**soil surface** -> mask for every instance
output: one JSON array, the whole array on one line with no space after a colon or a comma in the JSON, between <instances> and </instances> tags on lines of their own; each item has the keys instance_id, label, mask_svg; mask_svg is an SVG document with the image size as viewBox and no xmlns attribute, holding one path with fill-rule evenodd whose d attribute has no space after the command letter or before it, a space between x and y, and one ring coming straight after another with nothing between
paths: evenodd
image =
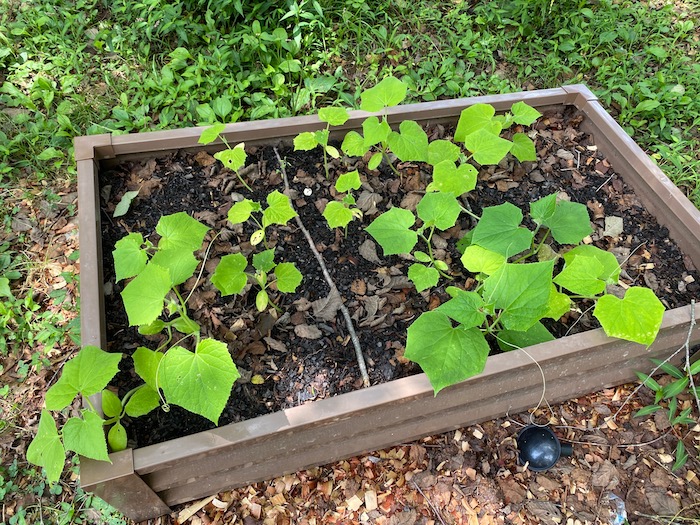
<instances>
[{"instance_id":1,"label":"soil surface","mask_svg":"<svg viewBox=\"0 0 700 525\"><path fill-rule=\"evenodd\" d=\"M436 307L448 298L443 285L419 294L406 277L409 258L385 255L364 229L378 214L395 205L414 210L430 180L428 167L409 163L399 165L400 179L384 164L378 171L367 169L363 159L339 159L331 162L331 180L326 179L320 149L306 153L279 147L289 179L293 205L314 240L354 320L373 385L421 371L402 357L408 325L422 312ZM276 248L276 262L294 262L305 278L295 294L270 293L282 313L270 309L260 315L255 308L256 288L247 288L243 295L222 298L208 279L187 281L183 286L193 318L203 327L203 334L227 342L243 379L237 381L219 424L234 422L359 388L362 383L346 326L306 240L293 220L287 226L268 228L268 246ZM553 193L588 206L594 230L589 242L614 253L622 265L621 286L610 291L621 294L628 285L650 286L668 309L688 304L697 293L700 276L641 203L579 126L584 117L569 110L565 113L546 113L529 132L535 139L539 163L521 163L509 158L498 166L480 167L477 188L462 199L463 205L479 215L484 207L510 202L527 211L530 202ZM155 227L160 217L183 210L221 234L212 242L204 273L211 274L222 255L239 251L248 256L260 250L249 243L254 224L230 225L226 214L233 203L246 197L263 203L269 191L286 189L273 148L250 149L244 175L252 187L252 194L241 185L234 173L224 168L207 153L179 153L144 161L128 162L101 174L104 269L109 349L129 354L139 346L157 347L160 336L141 337L135 328L129 327L119 294L124 282L115 283L111 253L117 240L135 230L156 243ZM158 409L129 426L130 445L143 446L214 427L211 422L174 406L169 413ZM333 186L336 176L358 168L364 185L355 194L364 219L351 222L346 233L330 229L321 214L327 202L337 197ZM437 256L448 263L455 283L468 289L473 279L463 270L455 244L475 224L463 213L456 226L433 237ZM585 300L558 322L547 325L555 336L599 327ZM140 381L129 368L131 360L125 360L116 384L122 395ZM114 208L126 191L141 190L126 216L112 219ZM428 130L431 139L450 138L451 130L436 125ZM615 231L615 221L621 219L622 230Z\"/></svg>"}]
</instances>

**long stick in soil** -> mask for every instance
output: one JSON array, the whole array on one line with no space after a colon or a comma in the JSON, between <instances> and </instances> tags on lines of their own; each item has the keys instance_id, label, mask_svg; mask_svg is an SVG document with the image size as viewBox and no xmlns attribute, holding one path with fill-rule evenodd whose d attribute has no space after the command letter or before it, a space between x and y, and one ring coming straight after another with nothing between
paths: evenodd
<instances>
[{"instance_id":1,"label":"long stick in soil","mask_svg":"<svg viewBox=\"0 0 700 525\"><path fill-rule=\"evenodd\" d=\"M330 294L336 294L340 299L340 309L346 322L347 327L355 350L357 362L363 380L363 384L366 388L370 386L370 381L360 343L357 335L354 329L353 322L349 312L343 301L343 298L330 275L326 266L323 258L316 248L313 240L309 232L304 225L298 213L295 217L298 226L303 233L322 270L325 279L330 288ZM274 152L278 161L283 177L286 191L289 193L289 183L285 167L277 149L278 148L274 148Z\"/></svg>"}]
</instances>

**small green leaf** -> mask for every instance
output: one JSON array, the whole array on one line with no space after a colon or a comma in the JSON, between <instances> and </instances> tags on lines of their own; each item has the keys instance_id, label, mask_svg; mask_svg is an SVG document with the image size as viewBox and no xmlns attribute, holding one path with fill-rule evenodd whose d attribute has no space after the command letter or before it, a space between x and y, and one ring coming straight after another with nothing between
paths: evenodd
<instances>
[{"instance_id":1,"label":"small green leaf","mask_svg":"<svg viewBox=\"0 0 700 525\"><path fill-rule=\"evenodd\" d=\"M154 389L147 385L142 385L129 399L125 407L125 411L128 416L133 418L142 416L152 411L160 405L160 398L158 394Z\"/></svg>"},{"instance_id":2,"label":"small green leaf","mask_svg":"<svg viewBox=\"0 0 700 525\"><path fill-rule=\"evenodd\" d=\"M677 470L683 467L686 463L689 457L688 453L682 440L679 438L675 451L675 461L671 469L672 472Z\"/></svg>"},{"instance_id":3,"label":"small green leaf","mask_svg":"<svg viewBox=\"0 0 700 525\"><path fill-rule=\"evenodd\" d=\"M444 161L450 161L455 162L459 159L460 153L460 147L448 140L439 139L430 142L428 146L428 163L434 166Z\"/></svg>"},{"instance_id":4,"label":"small green leaf","mask_svg":"<svg viewBox=\"0 0 700 525\"><path fill-rule=\"evenodd\" d=\"M428 263L432 262L430 257L427 253L420 251L415 251L413 255L417 261L424 263Z\"/></svg>"},{"instance_id":5,"label":"small green leaf","mask_svg":"<svg viewBox=\"0 0 700 525\"><path fill-rule=\"evenodd\" d=\"M112 216L115 218L120 217L126 214L130 207L132 202L138 195L140 190L134 190L125 192L120 201L116 206Z\"/></svg>"},{"instance_id":6,"label":"small green leaf","mask_svg":"<svg viewBox=\"0 0 700 525\"><path fill-rule=\"evenodd\" d=\"M345 228L354 218L352 211L342 203L337 201L329 201L324 210L323 215L327 222L330 228Z\"/></svg>"},{"instance_id":7,"label":"small green leaf","mask_svg":"<svg viewBox=\"0 0 700 525\"><path fill-rule=\"evenodd\" d=\"M513 117L513 121L518 124L528 126L534 123L541 115L541 113L523 101L521 101L512 105L511 110Z\"/></svg>"},{"instance_id":8,"label":"small green leaf","mask_svg":"<svg viewBox=\"0 0 700 525\"><path fill-rule=\"evenodd\" d=\"M454 138L455 142L464 142L468 136L477 131L482 130L487 130L492 134L498 135L501 130L500 124L494 122L493 117L495 113L495 109L491 105L478 103L462 110L455 133Z\"/></svg>"},{"instance_id":9,"label":"small green leaf","mask_svg":"<svg viewBox=\"0 0 700 525\"><path fill-rule=\"evenodd\" d=\"M313 132L302 132L294 138L294 151L306 151L311 150L318 146L319 144L315 135Z\"/></svg>"},{"instance_id":10,"label":"small green leaf","mask_svg":"<svg viewBox=\"0 0 700 525\"><path fill-rule=\"evenodd\" d=\"M535 223L539 225L544 225L544 223L553 217L557 203L557 194L551 194L530 203L530 216Z\"/></svg>"},{"instance_id":11,"label":"small green leaf","mask_svg":"<svg viewBox=\"0 0 700 525\"><path fill-rule=\"evenodd\" d=\"M126 430L120 422L116 422L110 429L107 436L107 440L110 448L112 452L116 452L127 449L127 434Z\"/></svg>"},{"instance_id":12,"label":"small green leaf","mask_svg":"<svg viewBox=\"0 0 700 525\"><path fill-rule=\"evenodd\" d=\"M254 246L256 246L260 244L265 238L265 231L264 229L261 229L254 231L250 238L250 243Z\"/></svg>"},{"instance_id":13,"label":"small green leaf","mask_svg":"<svg viewBox=\"0 0 700 525\"><path fill-rule=\"evenodd\" d=\"M204 339L197 344L195 353L178 346L170 348L163 358L160 373L162 389L168 402L179 405L192 412L202 415L216 424L229 398L233 384L240 375L232 359L226 344L212 339Z\"/></svg>"},{"instance_id":14,"label":"small green leaf","mask_svg":"<svg viewBox=\"0 0 700 525\"><path fill-rule=\"evenodd\" d=\"M416 209L418 216L424 223L426 228L434 226L438 229L443 231L448 229L455 225L458 217L461 212L461 207L455 196L450 193L426 193L417 205Z\"/></svg>"},{"instance_id":15,"label":"small green leaf","mask_svg":"<svg viewBox=\"0 0 700 525\"><path fill-rule=\"evenodd\" d=\"M47 479L50 483L54 483L58 481L62 472L66 458L66 454L54 420L52 416L48 410L42 410L36 435L28 447L26 455L27 461L35 465L45 468Z\"/></svg>"},{"instance_id":16,"label":"small green leaf","mask_svg":"<svg viewBox=\"0 0 700 525\"><path fill-rule=\"evenodd\" d=\"M102 410L105 416L110 418L120 416L122 412L122 404L120 399L115 393L107 389L103 389L101 398L102 402Z\"/></svg>"},{"instance_id":17,"label":"small green leaf","mask_svg":"<svg viewBox=\"0 0 700 525\"><path fill-rule=\"evenodd\" d=\"M217 123L203 130L198 141L199 144L208 144L215 141L219 136L225 129L226 125L221 123Z\"/></svg>"},{"instance_id":18,"label":"small green leaf","mask_svg":"<svg viewBox=\"0 0 700 525\"><path fill-rule=\"evenodd\" d=\"M502 265L506 263L506 257L499 253L489 250L477 245L468 246L462 255L461 260L466 269L473 273L481 273L490 275L497 271Z\"/></svg>"},{"instance_id":19,"label":"small green leaf","mask_svg":"<svg viewBox=\"0 0 700 525\"><path fill-rule=\"evenodd\" d=\"M662 393L663 399L667 399L672 398L677 396L686 390L688 386L689 382L689 377L683 377L672 382L666 385L662 389Z\"/></svg>"},{"instance_id":20,"label":"small green leaf","mask_svg":"<svg viewBox=\"0 0 700 525\"><path fill-rule=\"evenodd\" d=\"M249 219L253 211L257 211L256 208L259 208L253 200L245 199L236 203L231 207L228 213L228 220L233 224L243 223Z\"/></svg>"},{"instance_id":21,"label":"small green leaf","mask_svg":"<svg viewBox=\"0 0 700 525\"><path fill-rule=\"evenodd\" d=\"M478 293L466 291L450 286L446 290L452 298L438 307L434 311L442 313L446 315L461 325L462 328L471 328L481 326L485 322L486 318L484 311L484 303L482 298Z\"/></svg>"},{"instance_id":22,"label":"small green leaf","mask_svg":"<svg viewBox=\"0 0 700 525\"><path fill-rule=\"evenodd\" d=\"M687 375L677 367L666 361L662 361L654 358L649 359L665 373L670 375L676 379L683 379Z\"/></svg>"},{"instance_id":23,"label":"small green leaf","mask_svg":"<svg viewBox=\"0 0 700 525\"><path fill-rule=\"evenodd\" d=\"M62 431L64 444L66 450L71 450L79 454L92 459L103 461L109 461L108 451L103 428L104 420L94 412L86 410L82 412L82 418L74 417L69 418L65 424Z\"/></svg>"},{"instance_id":24,"label":"small green leaf","mask_svg":"<svg viewBox=\"0 0 700 525\"><path fill-rule=\"evenodd\" d=\"M423 265L424 264L414 263L408 268L408 278L412 281L419 292L437 285L439 278L439 273L437 269Z\"/></svg>"},{"instance_id":25,"label":"small green leaf","mask_svg":"<svg viewBox=\"0 0 700 525\"><path fill-rule=\"evenodd\" d=\"M254 254L252 260L252 264L255 269L261 272L266 273L273 269L275 266L274 258L275 254L275 249L271 248L258 253Z\"/></svg>"},{"instance_id":26,"label":"small green leaf","mask_svg":"<svg viewBox=\"0 0 700 525\"><path fill-rule=\"evenodd\" d=\"M393 76L390 76L385 78L373 87L365 90L361 94L361 110L371 112L377 112L387 107L391 107L399 104L405 99L408 86Z\"/></svg>"},{"instance_id":27,"label":"small green leaf","mask_svg":"<svg viewBox=\"0 0 700 525\"><path fill-rule=\"evenodd\" d=\"M524 348L546 342L555 340L555 338L539 320L531 327L527 331L503 330L498 333L498 343L500 348L505 351L510 351L516 349Z\"/></svg>"},{"instance_id":28,"label":"small green leaf","mask_svg":"<svg viewBox=\"0 0 700 525\"><path fill-rule=\"evenodd\" d=\"M165 329L166 324L162 319L157 319L151 323L147 325L142 325L138 327L139 334L144 335L153 335L158 333Z\"/></svg>"},{"instance_id":29,"label":"small green leaf","mask_svg":"<svg viewBox=\"0 0 700 525\"><path fill-rule=\"evenodd\" d=\"M65 364L60 379L46 392L45 405L48 410L61 410L69 405L78 394L88 397L102 391L118 372L122 354L106 352L95 346L86 346L79 351L77 355Z\"/></svg>"},{"instance_id":30,"label":"small green leaf","mask_svg":"<svg viewBox=\"0 0 700 525\"><path fill-rule=\"evenodd\" d=\"M513 143L494 134L486 130L482 129L468 135L465 140L465 146L472 154L475 161L482 165L497 164L501 161L512 148Z\"/></svg>"},{"instance_id":31,"label":"small green leaf","mask_svg":"<svg viewBox=\"0 0 700 525\"><path fill-rule=\"evenodd\" d=\"M115 265L116 281L132 277L141 272L145 267L148 261L148 254L142 247L144 243L143 236L139 233L131 233L116 242L115 249L112 253Z\"/></svg>"},{"instance_id":32,"label":"small green leaf","mask_svg":"<svg viewBox=\"0 0 700 525\"><path fill-rule=\"evenodd\" d=\"M623 300L611 295L602 296L597 302L593 314L600 322L607 335L643 344L647 346L651 345L655 339L661 324L665 309L663 305L650 289L641 287L632 287L627 289Z\"/></svg>"},{"instance_id":33,"label":"small green leaf","mask_svg":"<svg viewBox=\"0 0 700 525\"><path fill-rule=\"evenodd\" d=\"M343 193L347 192L351 189L356 190L360 188L362 184L360 178L359 173L356 169L352 171L339 176L335 184L336 191Z\"/></svg>"},{"instance_id":34,"label":"small green leaf","mask_svg":"<svg viewBox=\"0 0 700 525\"><path fill-rule=\"evenodd\" d=\"M369 161L367 165L368 169L373 170L377 169L381 163L383 159L383 154L380 152L376 152L378 153L373 154Z\"/></svg>"},{"instance_id":35,"label":"small green leaf","mask_svg":"<svg viewBox=\"0 0 700 525\"><path fill-rule=\"evenodd\" d=\"M181 333L186 335L199 334L201 328L199 324L185 316L181 316L172 320L170 324L173 328Z\"/></svg>"},{"instance_id":36,"label":"small green leaf","mask_svg":"<svg viewBox=\"0 0 700 525\"><path fill-rule=\"evenodd\" d=\"M178 249L192 252L201 248L205 236L209 228L184 212L179 212L174 214L161 217L156 227L156 232L162 236L158 244L158 249Z\"/></svg>"},{"instance_id":37,"label":"small green leaf","mask_svg":"<svg viewBox=\"0 0 700 525\"><path fill-rule=\"evenodd\" d=\"M405 120L400 123L399 132L392 131L387 138L388 144L392 152L396 155L398 159L404 162L428 162L428 139L427 135L420 125L416 122L411 120Z\"/></svg>"},{"instance_id":38,"label":"small green leaf","mask_svg":"<svg viewBox=\"0 0 700 525\"><path fill-rule=\"evenodd\" d=\"M416 244L418 239L416 232L410 229L415 222L415 217L410 211L402 208L394 207L377 217L365 230L382 246L385 255L399 254L404 253L410 253Z\"/></svg>"},{"instance_id":39,"label":"small green leaf","mask_svg":"<svg viewBox=\"0 0 700 525\"><path fill-rule=\"evenodd\" d=\"M302 275L297 268L294 263L285 262L278 264L274 271L277 287L280 292L287 293L294 293L304 277Z\"/></svg>"},{"instance_id":40,"label":"small green leaf","mask_svg":"<svg viewBox=\"0 0 700 525\"><path fill-rule=\"evenodd\" d=\"M512 138L513 145L510 151L520 162L533 161L537 161L537 156L534 143L525 133L515 133Z\"/></svg>"},{"instance_id":41,"label":"small green leaf","mask_svg":"<svg viewBox=\"0 0 700 525\"><path fill-rule=\"evenodd\" d=\"M338 107L327 107L321 108L318 112L318 116L320 120L327 123L332 126L338 126L344 124L349 118L348 112L346 108Z\"/></svg>"},{"instance_id":42,"label":"small green leaf","mask_svg":"<svg viewBox=\"0 0 700 525\"><path fill-rule=\"evenodd\" d=\"M296 216L296 213L292 207L290 202L289 197L276 190L267 195L266 199L268 206L263 212L263 226L264 228L272 224L285 225L290 220Z\"/></svg>"},{"instance_id":43,"label":"small green leaf","mask_svg":"<svg viewBox=\"0 0 700 525\"><path fill-rule=\"evenodd\" d=\"M489 346L480 330L472 328L453 327L450 318L442 312L431 311L423 313L408 329L405 357L419 364L430 380L436 395L442 389L482 372L489 352Z\"/></svg>"},{"instance_id":44,"label":"small green leaf","mask_svg":"<svg viewBox=\"0 0 700 525\"><path fill-rule=\"evenodd\" d=\"M130 326L148 325L154 322L162 313L166 295L170 292L172 285L170 271L150 262L124 289L121 293L122 298L129 320Z\"/></svg>"},{"instance_id":45,"label":"small green leaf","mask_svg":"<svg viewBox=\"0 0 700 525\"><path fill-rule=\"evenodd\" d=\"M328 155L335 159L336 159L340 158L340 154L339 150L335 147L330 145L325 146L325 148Z\"/></svg>"},{"instance_id":46,"label":"small green leaf","mask_svg":"<svg viewBox=\"0 0 700 525\"><path fill-rule=\"evenodd\" d=\"M433 181L427 186L426 191L435 191L449 193L459 196L474 189L476 185L478 172L476 168L470 164L461 164L458 168L453 161L445 160L435 165L433 171Z\"/></svg>"},{"instance_id":47,"label":"small green leaf","mask_svg":"<svg viewBox=\"0 0 700 525\"><path fill-rule=\"evenodd\" d=\"M517 207L510 203L505 203L500 205L488 207L483 210L482 217L473 231L472 243L509 257L530 248L532 242L533 234L530 230L519 226L522 220L522 212Z\"/></svg>"},{"instance_id":48,"label":"small green leaf","mask_svg":"<svg viewBox=\"0 0 700 525\"><path fill-rule=\"evenodd\" d=\"M256 294L256 307L259 312L263 312L267 307L269 303L269 297L267 291L263 289Z\"/></svg>"},{"instance_id":49,"label":"small green leaf","mask_svg":"<svg viewBox=\"0 0 700 525\"><path fill-rule=\"evenodd\" d=\"M379 120L375 115L364 120L362 124L364 136L364 144L365 150L376 144L384 142L387 140L391 132L391 128L387 122L383 120Z\"/></svg>"},{"instance_id":50,"label":"small green leaf","mask_svg":"<svg viewBox=\"0 0 700 525\"><path fill-rule=\"evenodd\" d=\"M571 300L568 295L558 292L556 286L552 285L550 290L550 294L547 307L547 311L543 314L543 318L550 318L555 320L559 320L565 314L570 311L571 305Z\"/></svg>"},{"instance_id":51,"label":"small green leaf","mask_svg":"<svg viewBox=\"0 0 700 525\"><path fill-rule=\"evenodd\" d=\"M349 156L362 156L370 149L365 144L364 137L355 131L349 131L345 136L341 146L342 151Z\"/></svg>"},{"instance_id":52,"label":"small green leaf","mask_svg":"<svg viewBox=\"0 0 700 525\"><path fill-rule=\"evenodd\" d=\"M248 264L247 259L240 253L228 254L222 257L214 273L211 278L212 283L221 293L224 296L241 293L247 282L247 276L244 272Z\"/></svg>"},{"instance_id":53,"label":"small green leaf","mask_svg":"<svg viewBox=\"0 0 700 525\"><path fill-rule=\"evenodd\" d=\"M590 220L586 206L582 204L568 201L560 201L556 203L554 212L551 217L546 218L542 223L545 226L550 229L551 234L556 241L561 244L577 244L593 231L590 224Z\"/></svg>"},{"instance_id":54,"label":"small green leaf","mask_svg":"<svg viewBox=\"0 0 700 525\"><path fill-rule=\"evenodd\" d=\"M224 166L233 171L236 172L245 165L247 155L244 149L244 143L240 143L232 148L223 150L214 154L214 158L220 161Z\"/></svg>"},{"instance_id":55,"label":"small green leaf","mask_svg":"<svg viewBox=\"0 0 700 525\"><path fill-rule=\"evenodd\" d=\"M136 373L141 377L149 388L156 393L159 388L158 376L159 364L163 357L163 353L154 351L144 347L139 347L132 356Z\"/></svg>"},{"instance_id":56,"label":"small green leaf","mask_svg":"<svg viewBox=\"0 0 700 525\"><path fill-rule=\"evenodd\" d=\"M642 417L653 413L663 408L659 405L654 404L656 405L649 405L642 408L635 413L633 417Z\"/></svg>"}]
</instances>

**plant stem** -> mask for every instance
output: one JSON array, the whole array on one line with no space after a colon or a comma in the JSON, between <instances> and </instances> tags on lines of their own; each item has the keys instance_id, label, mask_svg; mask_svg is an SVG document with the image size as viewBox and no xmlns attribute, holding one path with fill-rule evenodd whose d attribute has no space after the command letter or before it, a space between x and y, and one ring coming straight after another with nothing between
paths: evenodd
<instances>
[{"instance_id":1,"label":"plant stem","mask_svg":"<svg viewBox=\"0 0 700 525\"><path fill-rule=\"evenodd\" d=\"M323 258L316 248L313 240L309 232L305 227L298 214L295 217L297 224L304 235L322 270L325 279L331 290L331 294L337 294L341 299L340 308L343 314L355 351L359 369L363 380L363 384L366 388L370 386L370 381L358 336L355 331L350 313L342 300L342 296L338 290L328 271ZM275 146L274 151L280 166L284 181L286 191L289 192L289 185L286 170L277 148Z\"/></svg>"}]
</instances>

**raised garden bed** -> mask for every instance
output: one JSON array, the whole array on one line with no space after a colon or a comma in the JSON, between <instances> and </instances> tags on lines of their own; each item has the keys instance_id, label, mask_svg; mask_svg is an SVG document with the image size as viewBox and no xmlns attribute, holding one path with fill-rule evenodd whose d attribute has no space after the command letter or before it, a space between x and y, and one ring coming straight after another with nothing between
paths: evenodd
<instances>
[{"instance_id":1,"label":"raised garden bed","mask_svg":"<svg viewBox=\"0 0 700 525\"><path fill-rule=\"evenodd\" d=\"M635 379L634 370L648 370L650 357L664 358L686 341L690 312L689 306L667 310L656 342L650 347L606 337L600 329L573 335L548 343L489 357L483 374L441 391L436 397L426 376L419 374L297 406L199 433L113 454L111 465L84 459L81 463L81 481L85 489L93 491L136 520L169 512L169 506L230 488L451 429L535 406L542 395L542 379L534 358L547 378L547 400L555 402ZM563 105L576 107L584 116L581 127L592 135L595 144L649 212L662 224L696 267L700 264L700 214L609 116L585 86L570 86L560 89L401 106L389 109L389 120L393 125L407 118L426 125L454 123L463 108L479 102L492 104L497 110L508 110L514 102L524 101L543 112ZM99 175L109 163L196 147L202 128L122 136L107 135L76 138L76 157L78 161L80 212L82 329L83 345L108 346L104 307ZM247 147L280 141L289 142L301 132L323 128L316 116L228 125L223 135L230 144L245 142ZM338 131L358 128L367 114L358 110ZM690 339L695 344L700 338L696 331Z\"/></svg>"}]
</instances>

